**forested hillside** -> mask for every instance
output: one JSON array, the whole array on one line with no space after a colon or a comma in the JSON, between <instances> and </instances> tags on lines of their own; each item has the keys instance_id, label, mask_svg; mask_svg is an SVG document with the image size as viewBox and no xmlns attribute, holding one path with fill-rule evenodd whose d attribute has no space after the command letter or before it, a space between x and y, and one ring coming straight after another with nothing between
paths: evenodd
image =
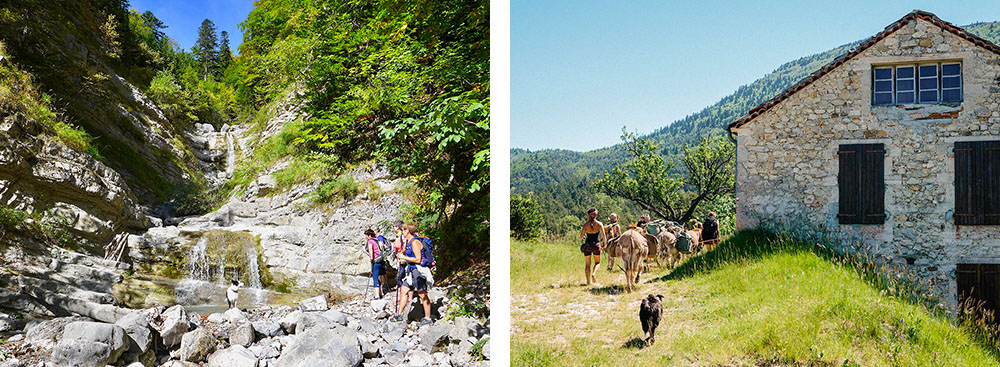
<instances>
[{"instance_id":1,"label":"forested hillside","mask_svg":"<svg viewBox=\"0 0 1000 367\"><path fill-rule=\"evenodd\" d=\"M613 146L586 152L559 150L530 151L522 149L511 149L511 189L513 193L531 193L541 205L549 233L562 233L568 224L579 224L589 206L595 206L606 212L610 210L626 213L626 220L635 220L639 210L629 203L609 198L605 195L594 193L590 186L597 176L624 162L628 156L620 143ZM818 54L811 55L786 63L756 81L740 87L733 93L696 113L674 122L649 134L644 137L662 145L659 150L669 159L679 163L685 144L695 144L700 137L724 134L726 125L745 114L748 110L771 98L827 64L838 56L847 52L863 41L855 41ZM1000 41L1000 22L983 22L964 27L969 31L994 42ZM712 209L711 205L698 211L702 213ZM683 165L675 164L674 170L679 172ZM716 203L722 207L732 204Z\"/></svg>"}]
</instances>

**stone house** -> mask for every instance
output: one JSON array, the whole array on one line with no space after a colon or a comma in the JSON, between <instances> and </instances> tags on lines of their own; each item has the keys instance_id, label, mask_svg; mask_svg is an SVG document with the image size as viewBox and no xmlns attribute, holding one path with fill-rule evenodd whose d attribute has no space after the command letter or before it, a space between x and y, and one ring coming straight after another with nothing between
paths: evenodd
<instances>
[{"instance_id":1,"label":"stone house","mask_svg":"<svg viewBox=\"0 0 1000 367\"><path fill-rule=\"evenodd\" d=\"M830 238L845 251L862 252L908 269L938 292L951 308L969 295L996 310L1000 304L1000 47L926 12L915 10L774 98L753 109L727 126L737 143L737 225L741 228L795 228Z\"/></svg>"}]
</instances>

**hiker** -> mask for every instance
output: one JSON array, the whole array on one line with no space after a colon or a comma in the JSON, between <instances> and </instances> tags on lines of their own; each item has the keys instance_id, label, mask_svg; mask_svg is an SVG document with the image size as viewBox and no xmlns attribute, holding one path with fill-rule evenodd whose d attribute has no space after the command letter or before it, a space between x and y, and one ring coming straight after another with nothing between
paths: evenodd
<instances>
[{"instance_id":1,"label":"hiker","mask_svg":"<svg viewBox=\"0 0 1000 367\"><path fill-rule=\"evenodd\" d=\"M383 290L382 286L385 282L385 262L380 247L380 243L384 243L384 236L381 240L377 237L381 237L372 229L367 229L365 232L367 239L366 251L371 261L371 273L373 280L373 285L376 289L374 299L381 299L383 295ZM381 246L387 251L386 246Z\"/></svg>"},{"instance_id":2,"label":"hiker","mask_svg":"<svg viewBox=\"0 0 1000 367\"><path fill-rule=\"evenodd\" d=\"M646 231L646 227L651 221L650 216L649 214L645 214L640 217L640 219L636 224L637 228L641 228L644 231Z\"/></svg>"},{"instance_id":3,"label":"hiker","mask_svg":"<svg viewBox=\"0 0 1000 367\"><path fill-rule=\"evenodd\" d=\"M720 242L719 223L714 212L710 212L702 225L702 242L705 246L705 251L710 251Z\"/></svg>"},{"instance_id":4,"label":"hiker","mask_svg":"<svg viewBox=\"0 0 1000 367\"><path fill-rule=\"evenodd\" d=\"M588 211L588 221L583 225L580 237L585 239L580 249L583 253L585 257L585 272L586 284L597 283L595 275L599 267L601 251L607 243L607 240L603 224L597 220L598 213L597 209L592 207ZM591 263L593 259L593 270L591 270Z\"/></svg>"},{"instance_id":5,"label":"hiker","mask_svg":"<svg viewBox=\"0 0 1000 367\"><path fill-rule=\"evenodd\" d=\"M609 222L605 229L606 233L605 235L609 242L608 245L610 245L612 241L621 235L621 231L620 226L618 222L618 216L616 213L612 213L608 218ZM614 258L614 254L608 253L608 265L607 267L609 271L613 271Z\"/></svg>"},{"instance_id":6,"label":"hiker","mask_svg":"<svg viewBox=\"0 0 1000 367\"><path fill-rule=\"evenodd\" d=\"M399 287L402 297L399 301L396 314L393 319L401 322L404 318L403 314L411 298L411 292L416 292L423 306L424 316L419 325L424 325L432 323L430 301L427 295L429 268L431 264L426 263L424 255L424 239L416 234L416 226L412 223L407 223L402 226L402 238L404 242L404 250L396 254L400 261L400 271L404 273Z\"/></svg>"}]
</instances>

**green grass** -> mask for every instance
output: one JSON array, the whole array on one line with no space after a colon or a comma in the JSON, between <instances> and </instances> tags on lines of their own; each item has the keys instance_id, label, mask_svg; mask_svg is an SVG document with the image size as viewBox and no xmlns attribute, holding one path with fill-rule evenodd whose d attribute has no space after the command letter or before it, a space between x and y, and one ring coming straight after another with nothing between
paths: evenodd
<instances>
[{"instance_id":1,"label":"green grass","mask_svg":"<svg viewBox=\"0 0 1000 367\"><path fill-rule=\"evenodd\" d=\"M512 241L512 363L518 365L703 365L989 366L998 364L989 347L984 347L970 331L927 309L924 304L896 296L865 269L794 241L761 232L744 232L726 240L713 253L687 260L672 272L652 266L652 274L645 274L637 292L621 294L622 272L608 273L603 262L597 276L602 287L583 287L583 261L576 244ZM655 345L643 348L639 339L642 335L637 315L640 298L648 294L663 294L664 316Z\"/></svg>"}]
</instances>

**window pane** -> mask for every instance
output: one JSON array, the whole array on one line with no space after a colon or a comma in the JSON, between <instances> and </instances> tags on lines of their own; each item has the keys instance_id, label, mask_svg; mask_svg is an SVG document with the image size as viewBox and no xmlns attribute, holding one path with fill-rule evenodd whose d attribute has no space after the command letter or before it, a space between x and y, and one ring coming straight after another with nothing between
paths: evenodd
<instances>
[{"instance_id":1,"label":"window pane","mask_svg":"<svg viewBox=\"0 0 1000 367\"><path fill-rule=\"evenodd\" d=\"M896 102L899 103L914 103L914 94L912 91L910 92L897 93L897 97Z\"/></svg>"},{"instance_id":2,"label":"window pane","mask_svg":"<svg viewBox=\"0 0 1000 367\"><path fill-rule=\"evenodd\" d=\"M874 99L875 99L874 103L877 104L891 104L892 102L892 93L876 93Z\"/></svg>"},{"instance_id":3,"label":"window pane","mask_svg":"<svg viewBox=\"0 0 1000 367\"><path fill-rule=\"evenodd\" d=\"M914 68L912 67L897 67L896 70L897 78L912 78L914 75Z\"/></svg>"},{"instance_id":4,"label":"window pane","mask_svg":"<svg viewBox=\"0 0 1000 367\"><path fill-rule=\"evenodd\" d=\"M875 72L875 79L891 79L892 75L891 68L876 68L874 72Z\"/></svg>"},{"instance_id":5,"label":"window pane","mask_svg":"<svg viewBox=\"0 0 1000 367\"><path fill-rule=\"evenodd\" d=\"M892 82L891 80L889 81L876 81L875 84L875 91L878 92L891 92L892 90Z\"/></svg>"},{"instance_id":6,"label":"window pane","mask_svg":"<svg viewBox=\"0 0 1000 367\"><path fill-rule=\"evenodd\" d=\"M920 78L921 77L922 78L926 77L937 76L937 65L923 65L919 67Z\"/></svg>"},{"instance_id":7,"label":"window pane","mask_svg":"<svg viewBox=\"0 0 1000 367\"><path fill-rule=\"evenodd\" d=\"M897 91L913 91L914 89L914 82L911 78L910 80L898 80L896 86Z\"/></svg>"},{"instance_id":8,"label":"window pane","mask_svg":"<svg viewBox=\"0 0 1000 367\"><path fill-rule=\"evenodd\" d=\"M960 77L956 76L951 76L953 77L942 77L942 87L945 88L956 88L960 87Z\"/></svg>"},{"instance_id":9,"label":"window pane","mask_svg":"<svg viewBox=\"0 0 1000 367\"><path fill-rule=\"evenodd\" d=\"M949 90L944 90L942 93L942 100L948 102L958 102L962 101L961 89L951 89Z\"/></svg>"},{"instance_id":10,"label":"window pane","mask_svg":"<svg viewBox=\"0 0 1000 367\"><path fill-rule=\"evenodd\" d=\"M938 82L936 78L928 78L930 79L921 78L919 82L919 88L921 91L928 90L936 90L938 85Z\"/></svg>"},{"instance_id":11,"label":"window pane","mask_svg":"<svg viewBox=\"0 0 1000 367\"><path fill-rule=\"evenodd\" d=\"M960 64L944 64L946 65L942 65L942 75L944 76L955 75L960 75Z\"/></svg>"},{"instance_id":12,"label":"window pane","mask_svg":"<svg viewBox=\"0 0 1000 367\"><path fill-rule=\"evenodd\" d=\"M921 91L920 94L920 102L937 102L938 100L938 95L937 90L933 90L929 91Z\"/></svg>"}]
</instances>

